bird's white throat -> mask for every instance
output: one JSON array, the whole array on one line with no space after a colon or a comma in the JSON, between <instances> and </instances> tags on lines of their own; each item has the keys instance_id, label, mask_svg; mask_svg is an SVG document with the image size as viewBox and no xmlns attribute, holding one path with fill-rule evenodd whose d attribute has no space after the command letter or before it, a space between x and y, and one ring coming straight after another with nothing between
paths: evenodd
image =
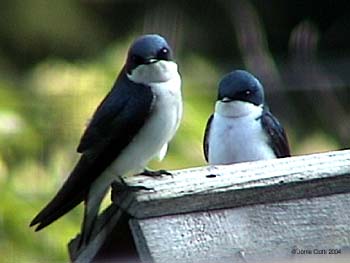
<instances>
[{"instance_id":1,"label":"bird's white throat","mask_svg":"<svg viewBox=\"0 0 350 263\"><path fill-rule=\"evenodd\" d=\"M127 77L132 81L146 85L150 87L154 96L152 104L152 111L146 122L133 139L132 143L129 144L112 164L111 167L113 174L120 174L125 175L130 174L134 174L144 169L148 162L158 156L160 160L166 155L167 145L174 135L179 126L182 114L181 78L177 70L177 64L169 61L159 61L152 64L142 65L133 70L131 75Z\"/></svg>"},{"instance_id":2,"label":"bird's white throat","mask_svg":"<svg viewBox=\"0 0 350 263\"><path fill-rule=\"evenodd\" d=\"M170 61L161 60L154 63L140 65L134 69L131 73L127 75L130 80L136 83L139 83L147 85L151 83L159 83L166 82L170 80L178 75L178 66L174 61Z\"/></svg>"},{"instance_id":3,"label":"bird's white throat","mask_svg":"<svg viewBox=\"0 0 350 263\"><path fill-rule=\"evenodd\" d=\"M209 143L208 160L210 164L228 164L266 159L276 158L275 154L269 144L269 140L261 124L261 120L259 118L262 114L263 109L262 106L257 106L251 103L239 101L233 101L231 102L217 102L214 116L211 125L208 145Z\"/></svg>"},{"instance_id":4,"label":"bird's white throat","mask_svg":"<svg viewBox=\"0 0 350 263\"><path fill-rule=\"evenodd\" d=\"M258 113L256 114L260 115L262 111L262 104L261 106L257 106L251 103L242 101L235 101L227 102L217 101L215 105L215 112L221 115L221 116L228 117L236 118L243 117L249 115L253 113Z\"/></svg>"}]
</instances>

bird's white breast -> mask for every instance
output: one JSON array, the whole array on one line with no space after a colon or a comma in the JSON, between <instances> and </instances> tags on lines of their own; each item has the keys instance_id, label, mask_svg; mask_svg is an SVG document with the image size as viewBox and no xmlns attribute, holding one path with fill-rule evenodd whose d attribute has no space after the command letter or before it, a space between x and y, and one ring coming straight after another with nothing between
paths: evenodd
<instances>
[{"instance_id":1,"label":"bird's white breast","mask_svg":"<svg viewBox=\"0 0 350 263\"><path fill-rule=\"evenodd\" d=\"M157 74L171 76L170 78L162 76L157 76L151 69L153 79L168 79L163 82L155 82L143 83L151 87L154 96L154 100L151 114L142 128L131 142L122 152L112 165L113 172L119 175L124 175L128 173L135 173L143 170L149 161L158 155L161 159L165 156L167 144L171 140L179 126L182 115L182 113L181 79L174 62L168 62L168 67L162 63ZM157 63L147 65L154 67ZM140 79L134 79L133 81L140 81Z\"/></svg>"},{"instance_id":2,"label":"bird's white breast","mask_svg":"<svg viewBox=\"0 0 350 263\"><path fill-rule=\"evenodd\" d=\"M234 101L229 103L217 102L216 105L216 110L211 125L209 140L209 148L208 159L210 164L226 164L276 158L275 154L269 145L267 136L262 127L260 117L262 113L262 107L256 106L250 103L239 101Z\"/></svg>"}]
</instances>

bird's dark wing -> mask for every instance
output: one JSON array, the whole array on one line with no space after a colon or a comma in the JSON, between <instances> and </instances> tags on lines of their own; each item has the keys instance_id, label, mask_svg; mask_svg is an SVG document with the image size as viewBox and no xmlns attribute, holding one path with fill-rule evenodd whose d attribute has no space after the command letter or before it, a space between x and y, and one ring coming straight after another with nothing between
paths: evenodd
<instances>
[{"instance_id":1,"label":"bird's dark wing","mask_svg":"<svg viewBox=\"0 0 350 263\"><path fill-rule=\"evenodd\" d=\"M93 116L80 141L77 151L81 153L97 150L99 148L103 148L116 138L118 138L116 152L122 150L130 141L145 121L150 112L152 103L154 99L150 87L132 82L126 77L126 74L121 74L117 80L113 88L98 107Z\"/></svg>"},{"instance_id":2,"label":"bird's dark wing","mask_svg":"<svg viewBox=\"0 0 350 263\"><path fill-rule=\"evenodd\" d=\"M128 80L124 73L117 80L113 88L97 109L92 119L81 140L78 151L83 153L79 161L70 175L56 195L38 215L33 220L30 225L37 225L36 231L48 225L69 211L85 199L91 185L95 180L117 157L120 153L131 141L141 128L149 116L152 108L154 98L152 92L149 87L140 84L136 84Z\"/></svg>"},{"instance_id":3,"label":"bird's dark wing","mask_svg":"<svg viewBox=\"0 0 350 263\"><path fill-rule=\"evenodd\" d=\"M268 135L270 140L270 144L273 150L277 157L278 158L289 157L290 155L290 150L286 134L284 129L277 119L272 114L269 110L265 108L262 113L261 120L262 126Z\"/></svg>"},{"instance_id":4,"label":"bird's dark wing","mask_svg":"<svg viewBox=\"0 0 350 263\"><path fill-rule=\"evenodd\" d=\"M205 159L208 163L209 153L209 142L210 130L211 124L213 117L213 113L209 118L207 122L206 128L205 131L203 143L203 148Z\"/></svg>"}]
</instances>

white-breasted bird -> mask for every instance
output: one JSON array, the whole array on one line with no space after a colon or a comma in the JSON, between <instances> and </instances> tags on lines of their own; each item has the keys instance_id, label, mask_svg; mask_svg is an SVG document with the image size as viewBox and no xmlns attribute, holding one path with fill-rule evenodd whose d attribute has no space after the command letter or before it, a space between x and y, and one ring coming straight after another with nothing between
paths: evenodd
<instances>
[{"instance_id":1,"label":"white-breasted bird","mask_svg":"<svg viewBox=\"0 0 350 263\"><path fill-rule=\"evenodd\" d=\"M112 182L119 179L119 177L144 171L147 175L158 175L157 171L144 170L148 162L157 156L161 159L166 155L168 143L172 139L180 124L182 112L181 78L179 74L177 64L173 61L172 50L164 38L155 34L141 36L135 40L129 49L127 59L113 87L98 107L82 137L77 150L81 154L81 158L61 188L55 196L40 212L31 222L31 226L37 225L36 231L40 230L68 212L80 203L85 201L85 212L82 233L87 233L81 243L87 242L89 234L96 219L101 202Z\"/></svg>"},{"instance_id":2,"label":"white-breasted bird","mask_svg":"<svg viewBox=\"0 0 350 263\"><path fill-rule=\"evenodd\" d=\"M206 126L203 145L205 158L209 164L229 164L267 159L287 157L291 155L286 134L282 126L268 109L265 103L263 87L257 78L248 72L243 70L235 70L224 76L219 84L218 97L215 106L215 111L210 117Z\"/></svg>"}]
</instances>

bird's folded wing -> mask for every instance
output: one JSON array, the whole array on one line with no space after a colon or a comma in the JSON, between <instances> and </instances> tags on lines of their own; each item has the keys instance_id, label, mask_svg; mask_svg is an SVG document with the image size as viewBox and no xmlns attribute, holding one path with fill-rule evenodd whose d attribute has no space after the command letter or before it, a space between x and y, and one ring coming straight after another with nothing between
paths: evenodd
<instances>
[{"instance_id":1,"label":"bird's folded wing","mask_svg":"<svg viewBox=\"0 0 350 263\"><path fill-rule=\"evenodd\" d=\"M208 163L209 155L209 144L210 130L211 124L213 117L213 113L209 118L207 122L207 123L204 136L203 145L203 150L205 158L205 159Z\"/></svg>"},{"instance_id":2,"label":"bird's folded wing","mask_svg":"<svg viewBox=\"0 0 350 263\"><path fill-rule=\"evenodd\" d=\"M56 195L38 215L33 220L30 225L38 225L36 230L39 230L51 223L69 211L84 200L92 183L118 156L123 149L128 145L141 128L151 113L154 97L149 87L143 85L130 82L126 77L122 82L119 77L114 87L97 109L91 121L82 137L78 150L83 155L70 175Z\"/></svg>"},{"instance_id":3,"label":"bird's folded wing","mask_svg":"<svg viewBox=\"0 0 350 263\"><path fill-rule=\"evenodd\" d=\"M273 150L277 157L278 158L289 157L290 155L290 150L287 137L285 131L283 127L275 117L266 109L264 109L261 117L261 121L263 129L265 130L268 135L270 140L270 144Z\"/></svg>"}]
</instances>

